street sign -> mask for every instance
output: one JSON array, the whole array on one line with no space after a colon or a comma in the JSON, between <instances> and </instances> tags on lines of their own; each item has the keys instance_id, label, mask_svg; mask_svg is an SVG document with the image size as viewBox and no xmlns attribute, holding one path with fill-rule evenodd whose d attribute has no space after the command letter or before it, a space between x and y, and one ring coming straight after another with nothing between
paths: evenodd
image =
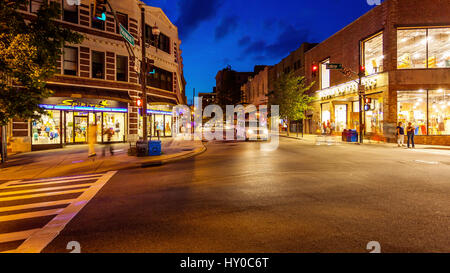
<instances>
[{"instance_id":1,"label":"street sign","mask_svg":"<svg viewBox=\"0 0 450 273\"><path fill-rule=\"evenodd\" d=\"M334 63L327 63L326 65L326 69L333 70L338 70L343 68L343 65L342 64Z\"/></svg>"},{"instance_id":2,"label":"street sign","mask_svg":"<svg viewBox=\"0 0 450 273\"><path fill-rule=\"evenodd\" d=\"M363 85L359 85L358 90L360 95L365 95L365 86Z\"/></svg>"},{"instance_id":3,"label":"street sign","mask_svg":"<svg viewBox=\"0 0 450 273\"><path fill-rule=\"evenodd\" d=\"M130 34L122 24L118 24L120 25L120 33L123 38L129 43L133 46L135 45L135 41L134 37Z\"/></svg>"}]
</instances>

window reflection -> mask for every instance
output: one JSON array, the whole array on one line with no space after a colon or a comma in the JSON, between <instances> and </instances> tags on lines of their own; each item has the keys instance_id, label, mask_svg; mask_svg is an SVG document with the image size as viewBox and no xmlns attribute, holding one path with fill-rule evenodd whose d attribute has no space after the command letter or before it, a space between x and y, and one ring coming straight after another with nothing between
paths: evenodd
<instances>
[{"instance_id":1,"label":"window reflection","mask_svg":"<svg viewBox=\"0 0 450 273\"><path fill-rule=\"evenodd\" d=\"M418 91L399 91L397 96L398 108L398 122L402 122L405 128L410 121L416 128L415 135L426 135L427 109L427 93L423 90Z\"/></svg>"},{"instance_id":2,"label":"window reflection","mask_svg":"<svg viewBox=\"0 0 450 273\"><path fill-rule=\"evenodd\" d=\"M435 68L450 67L450 28L445 28L441 29L429 29L428 37L429 57L429 68Z\"/></svg>"},{"instance_id":3,"label":"window reflection","mask_svg":"<svg viewBox=\"0 0 450 273\"><path fill-rule=\"evenodd\" d=\"M450 135L450 90L430 90L428 95L429 99L428 101L429 117L429 135Z\"/></svg>"},{"instance_id":4,"label":"window reflection","mask_svg":"<svg viewBox=\"0 0 450 273\"><path fill-rule=\"evenodd\" d=\"M413 68L426 68L426 29L413 29L411 30L398 30L398 36L397 40L398 46L398 52L397 56L398 60L398 69Z\"/></svg>"}]
</instances>

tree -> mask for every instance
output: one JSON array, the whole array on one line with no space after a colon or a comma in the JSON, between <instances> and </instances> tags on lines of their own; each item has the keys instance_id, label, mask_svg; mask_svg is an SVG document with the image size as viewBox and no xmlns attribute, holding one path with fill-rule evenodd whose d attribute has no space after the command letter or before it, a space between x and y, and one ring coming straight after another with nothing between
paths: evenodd
<instances>
[{"instance_id":1,"label":"tree","mask_svg":"<svg viewBox=\"0 0 450 273\"><path fill-rule=\"evenodd\" d=\"M19 10L26 5L27 0L1 0L0 6L0 125L6 125L11 119L16 117L24 119L36 118L45 111L39 107L40 100L52 95L52 91L46 88L46 82L57 72L57 62L60 58L64 44L79 43L84 39L82 35L63 27L54 20L61 16L61 8L59 3L52 1L48 3L44 0L34 19L27 20Z\"/></svg>"},{"instance_id":2,"label":"tree","mask_svg":"<svg viewBox=\"0 0 450 273\"><path fill-rule=\"evenodd\" d=\"M306 85L305 77L295 76L292 72L287 74L282 74L274 83L274 90L269 95L269 105L279 105L279 110L280 118L288 120L288 136L290 131L289 125L289 121L295 121L304 120L306 116L305 112L311 108L310 104L313 98L307 94L313 84Z\"/></svg>"}]
</instances>

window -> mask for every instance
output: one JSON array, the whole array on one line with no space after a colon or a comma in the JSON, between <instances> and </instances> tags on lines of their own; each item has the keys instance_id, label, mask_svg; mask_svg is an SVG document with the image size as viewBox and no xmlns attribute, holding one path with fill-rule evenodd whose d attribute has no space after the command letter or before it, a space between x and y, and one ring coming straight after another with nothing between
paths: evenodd
<instances>
[{"instance_id":1,"label":"window","mask_svg":"<svg viewBox=\"0 0 450 273\"><path fill-rule=\"evenodd\" d=\"M62 0L63 12L63 19L64 21L76 24L78 24L78 6L76 5L69 5L66 0Z\"/></svg>"},{"instance_id":2,"label":"window","mask_svg":"<svg viewBox=\"0 0 450 273\"><path fill-rule=\"evenodd\" d=\"M398 54L398 69L432 68L437 68L450 67L450 28L436 28L434 29L408 29L398 30Z\"/></svg>"},{"instance_id":3,"label":"window","mask_svg":"<svg viewBox=\"0 0 450 273\"><path fill-rule=\"evenodd\" d=\"M61 112L54 110L50 110L45 112L45 114L41 115L39 119L32 121L32 145L53 144L61 144Z\"/></svg>"},{"instance_id":4,"label":"window","mask_svg":"<svg viewBox=\"0 0 450 273\"><path fill-rule=\"evenodd\" d=\"M105 30L105 21L100 20L95 17L94 15L93 4L91 7L91 27L101 30Z\"/></svg>"},{"instance_id":5,"label":"window","mask_svg":"<svg viewBox=\"0 0 450 273\"><path fill-rule=\"evenodd\" d=\"M428 104L429 114L428 127L428 131L430 135L450 135L450 90L430 90L428 93Z\"/></svg>"},{"instance_id":6,"label":"window","mask_svg":"<svg viewBox=\"0 0 450 273\"><path fill-rule=\"evenodd\" d=\"M429 53L428 52L429 63L428 61L429 68L441 68L450 67L450 28L443 28L439 29L428 29L428 45Z\"/></svg>"},{"instance_id":7,"label":"window","mask_svg":"<svg viewBox=\"0 0 450 273\"><path fill-rule=\"evenodd\" d=\"M320 68L320 75L321 89L324 89L330 87L330 71L326 68L326 64L330 64L330 60L329 59L321 63Z\"/></svg>"},{"instance_id":8,"label":"window","mask_svg":"<svg viewBox=\"0 0 450 273\"><path fill-rule=\"evenodd\" d=\"M37 13L37 12L40 8L42 5L44 1L45 0L31 0L30 3L30 11L33 13Z\"/></svg>"},{"instance_id":9,"label":"window","mask_svg":"<svg viewBox=\"0 0 450 273\"><path fill-rule=\"evenodd\" d=\"M427 125L427 92L423 90L419 90L417 91L398 91L397 98L398 110L398 122L402 122L404 127L406 127L410 121L416 128L416 135L427 135L426 123Z\"/></svg>"},{"instance_id":10,"label":"window","mask_svg":"<svg viewBox=\"0 0 450 273\"><path fill-rule=\"evenodd\" d=\"M172 81L173 76L172 72L171 72L155 67L154 69L154 73L148 75L147 80L147 85L153 87L166 90L168 91L172 91L173 89Z\"/></svg>"},{"instance_id":11,"label":"window","mask_svg":"<svg viewBox=\"0 0 450 273\"><path fill-rule=\"evenodd\" d=\"M105 61L105 57L103 52L100 52L92 51L92 78L104 79L104 73Z\"/></svg>"},{"instance_id":12,"label":"window","mask_svg":"<svg viewBox=\"0 0 450 273\"><path fill-rule=\"evenodd\" d=\"M78 57L78 52L77 48L69 47L64 47L63 58L63 69L64 75L71 75L75 76L77 75L78 61L77 63Z\"/></svg>"},{"instance_id":13,"label":"window","mask_svg":"<svg viewBox=\"0 0 450 273\"><path fill-rule=\"evenodd\" d=\"M126 29L128 30L128 15L121 13L117 12L116 14L118 22ZM119 23L118 25L117 23L116 28L116 32L119 33L120 33Z\"/></svg>"},{"instance_id":14,"label":"window","mask_svg":"<svg viewBox=\"0 0 450 273\"><path fill-rule=\"evenodd\" d=\"M381 72L383 71L383 61L384 57L383 52L383 34L381 33L374 37L367 40L363 42L363 64L366 70L366 75L369 75Z\"/></svg>"},{"instance_id":15,"label":"window","mask_svg":"<svg viewBox=\"0 0 450 273\"><path fill-rule=\"evenodd\" d=\"M119 81L127 81L127 62L128 60L126 56L121 56L117 55L116 60L116 80Z\"/></svg>"},{"instance_id":16,"label":"window","mask_svg":"<svg viewBox=\"0 0 450 273\"><path fill-rule=\"evenodd\" d=\"M146 34L146 43L158 48L159 49L169 54L171 54L171 47L170 38L162 33L157 37L152 34L152 27L148 25L147 24L145 28Z\"/></svg>"},{"instance_id":17,"label":"window","mask_svg":"<svg viewBox=\"0 0 450 273\"><path fill-rule=\"evenodd\" d=\"M170 42L170 38L167 36L161 33L159 36L159 39L158 48L165 52L170 54L171 53Z\"/></svg>"}]
</instances>

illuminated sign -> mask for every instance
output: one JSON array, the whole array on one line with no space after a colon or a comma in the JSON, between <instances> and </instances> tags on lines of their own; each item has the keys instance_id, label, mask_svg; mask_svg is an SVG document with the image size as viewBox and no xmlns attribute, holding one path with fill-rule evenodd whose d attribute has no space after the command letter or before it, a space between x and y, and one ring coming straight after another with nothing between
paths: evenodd
<instances>
[{"instance_id":1,"label":"illuminated sign","mask_svg":"<svg viewBox=\"0 0 450 273\"><path fill-rule=\"evenodd\" d=\"M319 98L324 99L339 96L343 96L349 94L357 93L358 91L358 85L356 82L353 81L345 83L325 89L318 91L318 94ZM366 77L362 79L362 85L364 86L365 90L368 90L375 89L379 83L379 80L378 75L374 75L376 76Z\"/></svg>"},{"instance_id":2,"label":"illuminated sign","mask_svg":"<svg viewBox=\"0 0 450 273\"><path fill-rule=\"evenodd\" d=\"M66 106L70 106L75 107L79 106L83 107L84 106L89 107L100 108L104 108L108 106L109 105L107 100L102 100L97 103L92 103L86 102L76 101L69 99L68 100L64 100L58 105Z\"/></svg>"}]
</instances>

